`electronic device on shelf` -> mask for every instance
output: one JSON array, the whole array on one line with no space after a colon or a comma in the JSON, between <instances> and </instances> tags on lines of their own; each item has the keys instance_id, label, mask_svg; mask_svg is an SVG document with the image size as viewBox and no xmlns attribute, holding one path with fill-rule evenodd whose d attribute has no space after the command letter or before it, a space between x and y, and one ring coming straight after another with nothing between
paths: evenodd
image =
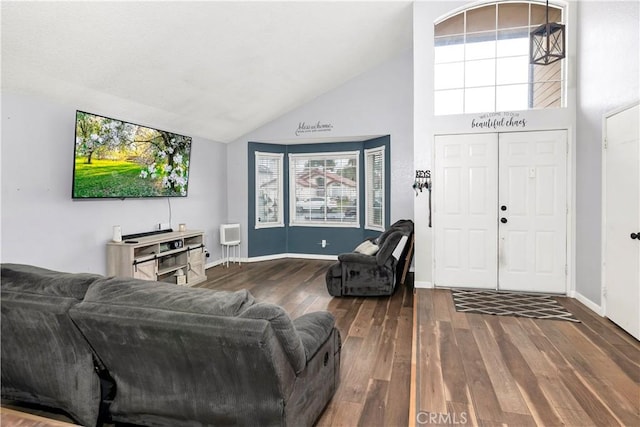
<instances>
[{"instance_id":1,"label":"electronic device on shelf","mask_svg":"<svg viewBox=\"0 0 640 427\"><path fill-rule=\"evenodd\" d=\"M183 240L179 239L177 240L176 240L160 243L160 252L163 252L171 250L178 249L184 247L184 243Z\"/></svg>"},{"instance_id":2,"label":"electronic device on shelf","mask_svg":"<svg viewBox=\"0 0 640 427\"><path fill-rule=\"evenodd\" d=\"M123 235L122 238L124 240L136 239L137 238L150 236L154 235L167 233L172 232L173 232L173 229L169 228L170 229L160 230L156 230L148 232L135 233L133 234Z\"/></svg>"}]
</instances>

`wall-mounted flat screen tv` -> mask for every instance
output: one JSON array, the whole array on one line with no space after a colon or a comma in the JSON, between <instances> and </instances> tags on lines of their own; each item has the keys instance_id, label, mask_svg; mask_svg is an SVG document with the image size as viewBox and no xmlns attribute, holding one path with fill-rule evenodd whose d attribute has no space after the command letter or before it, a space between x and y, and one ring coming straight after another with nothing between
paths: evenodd
<instances>
[{"instance_id":1,"label":"wall-mounted flat screen tv","mask_svg":"<svg viewBox=\"0 0 640 427\"><path fill-rule=\"evenodd\" d=\"M187 197L189 168L192 138L185 136L81 111L76 111L75 141L72 198L76 199L170 197Z\"/></svg>"}]
</instances>

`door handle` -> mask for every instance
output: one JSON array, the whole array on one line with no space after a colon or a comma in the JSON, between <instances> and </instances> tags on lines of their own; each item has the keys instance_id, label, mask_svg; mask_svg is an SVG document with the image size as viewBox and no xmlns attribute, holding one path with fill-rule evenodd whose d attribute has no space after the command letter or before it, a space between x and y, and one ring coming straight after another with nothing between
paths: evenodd
<instances>
[{"instance_id":1,"label":"door handle","mask_svg":"<svg viewBox=\"0 0 640 427\"><path fill-rule=\"evenodd\" d=\"M632 238L630 239L636 239L640 240L640 232L636 233L631 233L630 237Z\"/></svg>"},{"instance_id":2,"label":"door handle","mask_svg":"<svg viewBox=\"0 0 640 427\"><path fill-rule=\"evenodd\" d=\"M500 222L504 224L508 222L509 221L505 218L501 218L500 221Z\"/></svg>"}]
</instances>

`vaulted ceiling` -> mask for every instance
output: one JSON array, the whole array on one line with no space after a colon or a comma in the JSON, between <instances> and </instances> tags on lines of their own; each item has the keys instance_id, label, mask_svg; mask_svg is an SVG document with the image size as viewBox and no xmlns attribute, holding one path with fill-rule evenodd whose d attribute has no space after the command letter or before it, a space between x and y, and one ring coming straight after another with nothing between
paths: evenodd
<instances>
[{"instance_id":1,"label":"vaulted ceiling","mask_svg":"<svg viewBox=\"0 0 640 427\"><path fill-rule=\"evenodd\" d=\"M41 2L3 1L1 6L2 40L2 90L52 97L75 108L191 136L197 136L220 142L230 142L327 92L411 47L412 39L412 2L406 1L198 1L139 1L133 2L71 1Z\"/></svg>"}]
</instances>

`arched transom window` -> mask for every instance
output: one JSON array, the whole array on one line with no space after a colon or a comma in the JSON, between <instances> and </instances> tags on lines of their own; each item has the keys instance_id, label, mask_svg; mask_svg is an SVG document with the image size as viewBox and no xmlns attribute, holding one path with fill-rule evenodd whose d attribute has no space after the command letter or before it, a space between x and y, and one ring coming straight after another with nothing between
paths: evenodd
<instances>
[{"instance_id":1,"label":"arched transom window","mask_svg":"<svg viewBox=\"0 0 640 427\"><path fill-rule=\"evenodd\" d=\"M545 4L530 2L519 2L503 1L466 9L435 24L434 49L435 53L434 88L434 109L436 115L505 111L545 108L556 108L564 106L563 60L549 65L529 65L529 35L532 30L546 22ZM563 22L563 9L549 5L549 22Z\"/></svg>"}]
</instances>

